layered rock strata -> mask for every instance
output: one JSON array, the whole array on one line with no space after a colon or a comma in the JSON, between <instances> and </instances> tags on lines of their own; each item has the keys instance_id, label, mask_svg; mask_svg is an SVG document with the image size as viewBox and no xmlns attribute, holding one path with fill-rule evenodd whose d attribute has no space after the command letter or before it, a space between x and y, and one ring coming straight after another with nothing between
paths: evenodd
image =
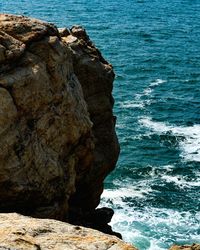
<instances>
[{"instance_id":1,"label":"layered rock strata","mask_svg":"<svg viewBox=\"0 0 200 250\"><path fill-rule=\"evenodd\" d=\"M93 212L99 201L103 188L103 181L106 175L114 168L119 152L119 146L115 132L115 119L112 114L113 100L111 93L114 76L112 66L107 63L89 39L84 30L76 26L69 31L65 29L58 30L54 25L22 16L17 16L2 14L0 18L0 162L0 212L10 212L14 211L33 216L66 220L84 217Z\"/></svg>"}]
</instances>

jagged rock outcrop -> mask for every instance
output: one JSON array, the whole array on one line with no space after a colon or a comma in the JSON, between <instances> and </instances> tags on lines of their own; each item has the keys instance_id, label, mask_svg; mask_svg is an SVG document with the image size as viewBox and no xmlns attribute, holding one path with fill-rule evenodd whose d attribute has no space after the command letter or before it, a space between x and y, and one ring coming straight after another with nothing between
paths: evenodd
<instances>
[{"instance_id":1,"label":"jagged rock outcrop","mask_svg":"<svg viewBox=\"0 0 200 250\"><path fill-rule=\"evenodd\" d=\"M175 245L170 248L170 250L200 250L200 244L194 244L190 246L189 245L179 246Z\"/></svg>"},{"instance_id":2,"label":"jagged rock outcrop","mask_svg":"<svg viewBox=\"0 0 200 250\"><path fill-rule=\"evenodd\" d=\"M77 226L73 226L69 224L49 219L35 219L27 217L12 213L13 214L0 214L0 219L1 223L0 230L0 250L44 250L48 249L59 250L104 250L136 250L133 246L129 245L115 237L104 234L94 230Z\"/></svg>"},{"instance_id":3,"label":"jagged rock outcrop","mask_svg":"<svg viewBox=\"0 0 200 250\"><path fill-rule=\"evenodd\" d=\"M98 204L103 187L103 181L106 175L114 168L119 152L119 147L114 128L115 120L112 113L113 99L111 94L114 75L112 68L103 58L100 53L90 41L84 30L76 26L70 31L64 29L58 30L54 25L22 16L0 15L0 162L0 212L17 212L38 217L54 218L67 221L70 212L72 221L78 215L81 221L85 214L91 214Z\"/></svg>"}]
</instances>

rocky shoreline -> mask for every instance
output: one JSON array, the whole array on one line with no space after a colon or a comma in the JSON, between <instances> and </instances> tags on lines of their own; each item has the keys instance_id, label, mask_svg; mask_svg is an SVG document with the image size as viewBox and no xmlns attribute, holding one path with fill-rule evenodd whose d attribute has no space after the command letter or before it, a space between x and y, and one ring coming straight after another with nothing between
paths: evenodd
<instances>
[{"instance_id":1,"label":"rocky shoreline","mask_svg":"<svg viewBox=\"0 0 200 250\"><path fill-rule=\"evenodd\" d=\"M109 224L114 212L108 208L95 209L99 203L105 177L114 169L120 150L118 141L115 131L115 118L112 111L114 100L112 96L114 73L112 66L104 58L89 38L83 27L75 26L69 30L65 28L59 29L54 25L38 20L22 16L0 14L0 21L0 163L0 249L107 249L111 250L126 249L136 249L113 236L106 235L91 229L87 229L79 226L83 226L99 230L105 233L114 235L121 239L120 233L113 232ZM199 245L195 245L190 248L179 248L198 250ZM69 222L77 226L70 225L64 222ZM171 250L180 249L175 246ZM19 213L25 216L14 214ZM27 216L38 218L34 219Z\"/></svg>"},{"instance_id":2,"label":"rocky shoreline","mask_svg":"<svg viewBox=\"0 0 200 250\"><path fill-rule=\"evenodd\" d=\"M0 220L1 224L0 229L0 250L44 250L49 249L64 250L78 250L76 249L85 250L138 250L131 245L124 242L117 237L102 233L96 230L79 226L72 225L65 222L49 219L38 219L20 215L15 213L0 213ZM200 250L200 245L196 244L191 245L193 246L179 246L173 245L169 250Z\"/></svg>"}]
</instances>

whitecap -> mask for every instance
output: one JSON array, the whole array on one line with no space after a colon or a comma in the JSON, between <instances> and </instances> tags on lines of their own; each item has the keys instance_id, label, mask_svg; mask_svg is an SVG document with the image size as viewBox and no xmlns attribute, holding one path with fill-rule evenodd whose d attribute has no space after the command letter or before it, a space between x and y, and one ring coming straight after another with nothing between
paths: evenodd
<instances>
[{"instance_id":1,"label":"whitecap","mask_svg":"<svg viewBox=\"0 0 200 250\"><path fill-rule=\"evenodd\" d=\"M143 95L147 96L151 94L153 90L150 88L146 88L145 90L144 88Z\"/></svg>"},{"instance_id":2,"label":"whitecap","mask_svg":"<svg viewBox=\"0 0 200 250\"><path fill-rule=\"evenodd\" d=\"M158 86L158 85L168 82L166 80L158 79L157 79L153 82L152 81L150 85L151 87Z\"/></svg>"},{"instance_id":3,"label":"whitecap","mask_svg":"<svg viewBox=\"0 0 200 250\"><path fill-rule=\"evenodd\" d=\"M139 102L138 103L142 108L146 105L148 105L152 102L151 101L147 99L148 100L141 100L143 97L150 98L152 93L153 93L154 87L155 87L166 82L166 80L158 79L156 79L156 80L150 83L149 86L144 89L142 93L139 93L135 94L135 100ZM136 102L131 102L131 105L134 105L135 103ZM125 104L126 106L126 103Z\"/></svg>"},{"instance_id":4,"label":"whitecap","mask_svg":"<svg viewBox=\"0 0 200 250\"><path fill-rule=\"evenodd\" d=\"M120 205L123 201L123 198L126 197L136 198L136 197L140 198L144 198L145 196L146 195L153 191L152 190L151 188L147 186L145 188L144 183L141 183L136 186L138 187L131 186L133 187L123 187L116 189L105 189L102 195L102 199L111 200L113 200L115 203L116 204ZM139 186L143 187L139 190Z\"/></svg>"},{"instance_id":5,"label":"whitecap","mask_svg":"<svg viewBox=\"0 0 200 250\"><path fill-rule=\"evenodd\" d=\"M155 122L150 119L152 118L146 117L141 117L143 118L139 119L139 123L148 128L159 133L163 133L167 132L171 130L171 128L164 123L162 122Z\"/></svg>"},{"instance_id":6,"label":"whitecap","mask_svg":"<svg viewBox=\"0 0 200 250\"><path fill-rule=\"evenodd\" d=\"M164 176L160 177L168 183L174 183L181 188L196 187L200 187L200 182L198 180L188 181L185 180L184 177L178 175L174 176L166 175L162 175Z\"/></svg>"},{"instance_id":7,"label":"whitecap","mask_svg":"<svg viewBox=\"0 0 200 250\"><path fill-rule=\"evenodd\" d=\"M159 166L155 167L157 166L152 167L152 169L149 175L152 177L161 177L159 176L164 174L162 173L171 173L173 171L174 167L173 165L167 165L163 166Z\"/></svg>"},{"instance_id":8,"label":"whitecap","mask_svg":"<svg viewBox=\"0 0 200 250\"><path fill-rule=\"evenodd\" d=\"M142 102L138 102L133 100L127 100L129 101L120 102L120 107L123 108L128 108L126 109L135 108L140 108L140 109L144 108L144 104Z\"/></svg>"},{"instance_id":9,"label":"whitecap","mask_svg":"<svg viewBox=\"0 0 200 250\"><path fill-rule=\"evenodd\" d=\"M125 124L121 123L116 123L116 128L120 129L124 129L126 126Z\"/></svg>"},{"instance_id":10,"label":"whitecap","mask_svg":"<svg viewBox=\"0 0 200 250\"><path fill-rule=\"evenodd\" d=\"M148 117L144 117L140 119L139 118L139 123L153 131L157 133L163 134L166 133L170 132L175 136L179 136L184 137L184 140L179 141L179 148L181 149L181 153L180 156L184 158L187 161L193 161L200 162L200 126L199 124L191 126L186 127L176 126L169 125L163 122L158 122L152 121L152 119Z\"/></svg>"}]
</instances>

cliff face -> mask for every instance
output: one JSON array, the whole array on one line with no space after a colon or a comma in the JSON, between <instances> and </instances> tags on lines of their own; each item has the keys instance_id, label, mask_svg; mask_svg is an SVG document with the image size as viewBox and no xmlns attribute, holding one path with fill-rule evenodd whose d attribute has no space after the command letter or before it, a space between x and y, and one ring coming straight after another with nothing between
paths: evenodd
<instances>
[{"instance_id":1,"label":"cliff face","mask_svg":"<svg viewBox=\"0 0 200 250\"><path fill-rule=\"evenodd\" d=\"M62 40L68 44L73 56L73 65L74 71L79 80L83 90L84 98L87 104L91 120L93 124L92 128L92 132L94 136L94 141L95 145L94 152L94 161L91 168L90 174L80 181L77 186L77 191L73 197L73 201L78 207L82 207L88 210L88 205L92 208L96 207L99 202L99 197L103 190L103 186L102 184L104 179L110 171L114 169L119 152L119 146L115 130L115 118L113 115L112 110L114 102L111 94L113 85L114 75L112 67L102 56L98 49L96 49L83 28L75 26L71 30L71 35L67 36L63 35Z\"/></svg>"},{"instance_id":2,"label":"cliff face","mask_svg":"<svg viewBox=\"0 0 200 250\"><path fill-rule=\"evenodd\" d=\"M112 68L103 58L100 53L91 42L83 29L75 27L69 32L65 30L58 31L54 25L21 16L5 15L0 15L0 149L0 212L10 212L15 211L34 216L66 220L69 214L83 214L93 210L98 205L103 186L103 181L106 175L114 168L119 152L119 146L114 128L115 120L112 113L113 99L111 95L114 74Z\"/></svg>"}]
</instances>

